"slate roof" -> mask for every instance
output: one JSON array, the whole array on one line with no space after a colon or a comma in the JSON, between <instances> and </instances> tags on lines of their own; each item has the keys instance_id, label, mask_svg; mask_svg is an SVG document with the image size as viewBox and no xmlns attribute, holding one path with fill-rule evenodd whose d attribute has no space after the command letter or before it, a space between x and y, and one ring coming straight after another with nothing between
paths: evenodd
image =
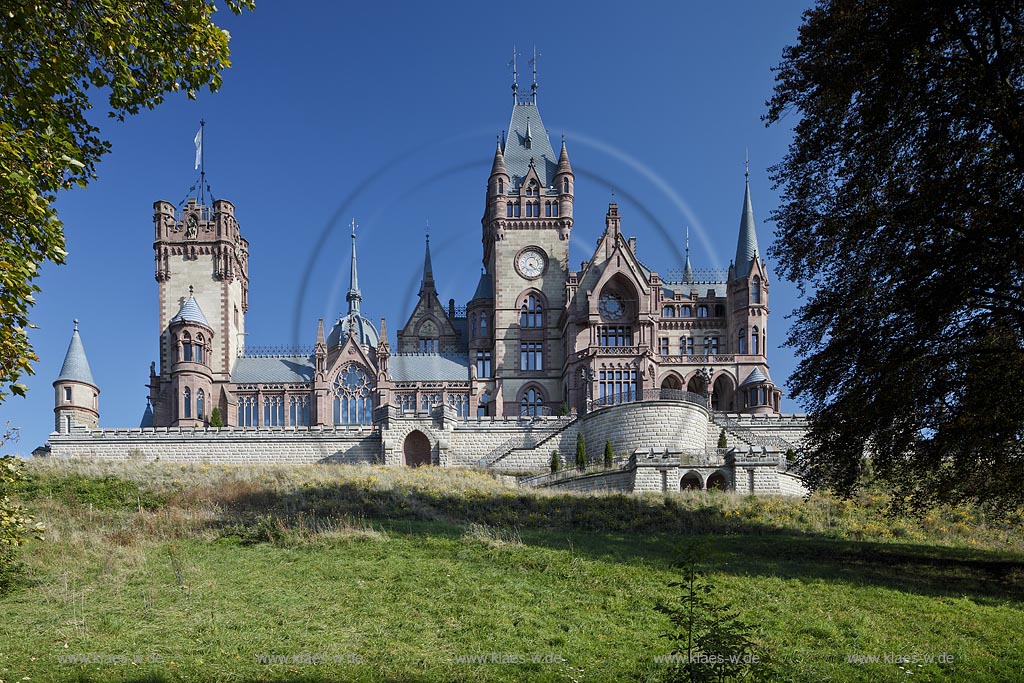
<instances>
[{"instance_id":1,"label":"slate roof","mask_svg":"<svg viewBox=\"0 0 1024 683\"><path fill-rule=\"evenodd\" d=\"M393 381L442 381L447 380L468 381L470 376L470 362L467 356L463 356L432 354L397 354L390 357L389 366L389 371Z\"/></svg>"},{"instance_id":2,"label":"slate roof","mask_svg":"<svg viewBox=\"0 0 1024 683\"><path fill-rule=\"evenodd\" d=\"M771 382L770 377L759 368L754 368L740 386L744 386L749 384L767 382Z\"/></svg>"},{"instance_id":3,"label":"slate roof","mask_svg":"<svg viewBox=\"0 0 1024 683\"><path fill-rule=\"evenodd\" d=\"M356 311L352 314L341 316L330 331L326 341L329 349L343 345L348 335L348 327L353 319L356 326L355 335L357 343L374 348L378 345L379 335L373 323Z\"/></svg>"},{"instance_id":4,"label":"slate roof","mask_svg":"<svg viewBox=\"0 0 1024 683\"><path fill-rule=\"evenodd\" d=\"M153 421L153 413L151 405L148 400L140 425L141 428L151 428L154 426Z\"/></svg>"},{"instance_id":5,"label":"slate roof","mask_svg":"<svg viewBox=\"0 0 1024 683\"><path fill-rule=\"evenodd\" d=\"M170 324L181 321L195 322L203 325L207 327L211 327L193 296L190 294L189 298L183 303L181 308L177 314L170 320Z\"/></svg>"},{"instance_id":6,"label":"slate roof","mask_svg":"<svg viewBox=\"0 0 1024 683\"><path fill-rule=\"evenodd\" d=\"M96 387L77 326L76 320L75 328L60 372L55 381L77 381Z\"/></svg>"},{"instance_id":7,"label":"slate roof","mask_svg":"<svg viewBox=\"0 0 1024 683\"><path fill-rule=\"evenodd\" d=\"M554 152L547 132L535 102L516 102L513 108L504 151L504 161L513 188L518 188L529 170L530 160L534 159L536 170L544 188L551 184L557 168L558 157ZM525 145L528 126L531 140L531 148L527 149Z\"/></svg>"},{"instance_id":8,"label":"slate roof","mask_svg":"<svg viewBox=\"0 0 1024 683\"><path fill-rule=\"evenodd\" d=\"M494 300L493 285L493 281L492 277L489 273L483 272L480 277L476 290L471 300Z\"/></svg>"},{"instance_id":9,"label":"slate roof","mask_svg":"<svg viewBox=\"0 0 1024 683\"><path fill-rule=\"evenodd\" d=\"M309 382L313 380L315 369L313 358L309 355L279 355L277 356L243 356L236 359L231 374L231 382L239 383Z\"/></svg>"},{"instance_id":10,"label":"slate roof","mask_svg":"<svg viewBox=\"0 0 1024 683\"><path fill-rule=\"evenodd\" d=\"M749 178L746 183L743 208L741 216L735 263L735 278L745 277L749 274L752 260L759 255L759 250L750 194Z\"/></svg>"}]
</instances>

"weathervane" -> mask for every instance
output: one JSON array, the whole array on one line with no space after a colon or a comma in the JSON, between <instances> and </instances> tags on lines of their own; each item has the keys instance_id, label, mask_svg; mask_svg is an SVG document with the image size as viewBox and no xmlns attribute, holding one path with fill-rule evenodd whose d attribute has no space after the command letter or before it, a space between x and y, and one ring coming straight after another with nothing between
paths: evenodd
<instances>
[{"instance_id":1,"label":"weathervane","mask_svg":"<svg viewBox=\"0 0 1024 683\"><path fill-rule=\"evenodd\" d=\"M512 75L513 79L512 84L512 91L514 102L516 101L517 89L517 52L515 44L513 47L513 55L511 60L508 64L512 69Z\"/></svg>"},{"instance_id":2,"label":"weathervane","mask_svg":"<svg viewBox=\"0 0 1024 683\"><path fill-rule=\"evenodd\" d=\"M537 60L540 55L537 51L536 46L534 46L533 53L533 57L529 61L532 67L533 73L533 80L531 88L531 94L533 102L536 103L538 83L537 80Z\"/></svg>"}]
</instances>

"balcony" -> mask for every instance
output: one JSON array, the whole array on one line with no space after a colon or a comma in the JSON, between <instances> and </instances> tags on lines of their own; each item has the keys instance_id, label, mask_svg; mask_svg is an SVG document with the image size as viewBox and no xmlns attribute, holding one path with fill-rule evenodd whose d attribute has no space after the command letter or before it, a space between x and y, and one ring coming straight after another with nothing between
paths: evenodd
<instances>
[{"instance_id":1,"label":"balcony","mask_svg":"<svg viewBox=\"0 0 1024 683\"><path fill-rule=\"evenodd\" d=\"M691 365L695 364L702 365L721 363L734 363L736 359L735 355L727 355L712 354L708 355L659 355L660 364L671 365Z\"/></svg>"},{"instance_id":2,"label":"balcony","mask_svg":"<svg viewBox=\"0 0 1024 683\"><path fill-rule=\"evenodd\" d=\"M646 401L663 401L686 402L708 408L708 399L706 395L678 389L652 388L648 389L632 390L588 400L588 412L607 406Z\"/></svg>"}]
</instances>

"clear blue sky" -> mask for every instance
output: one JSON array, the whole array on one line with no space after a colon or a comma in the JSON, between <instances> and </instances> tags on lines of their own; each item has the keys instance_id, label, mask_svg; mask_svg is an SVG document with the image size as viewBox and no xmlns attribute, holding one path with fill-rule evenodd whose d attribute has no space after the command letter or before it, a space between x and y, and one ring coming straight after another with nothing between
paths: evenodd
<instances>
[{"instance_id":1,"label":"clear blue sky","mask_svg":"<svg viewBox=\"0 0 1024 683\"><path fill-rule=\"evenodd\" d=\"M27 399L11 398L0 406L0 419L22 428L21 442L5 450L25 453L44 442L53 425L53 379L59 371L76 316L100 396L101 427L137 427L145 406L149 367L158 354L157 286L154 279L152 203L160 198L179 204L195 180L193 138L201 118L206 118L206 171L215 196L231 200L250 247L249 344L313 344L318 317L330 323L343 311L348 269L348 221L357 219L363 312L374 321L386 315L392 339L411 311L421 273L424 225L429 221L435 275L441 297L463 305L473 292L481 266L480 221L495 136L507 127L511 110L509 61L514 43L521 51L520 85L530 85L528 58L536 44L539 57L539 106L555 145L564 132L577 178L571 265L590 257L614 188L626 234L637 236L640 258L660 273L681 266L684 226L690 225L694 267L726 267L734 254L743 190L744 153L749 148L752 194L763 253L775 228L767 218L778 202L766 169L783 157L791 133L785 125L766 129L761 120L782 49L795 41L802 11L810 2L662 3L553 3L530 15L487 3L263 3L253 13L236 17L223 10L217 20L230 31L233 65L220 92L190 102L182 95L120 124L96 116L114 146L89 189L68 191L57 203L67 233L68 264L43 268L31 339L40 357ZM775 382L782 385L796 364L789 350L779 348L798 297L794 287L775 278L771 285L770 366ZM784 397L784 411L800 409Z\"/></svg>"}]
</instances>

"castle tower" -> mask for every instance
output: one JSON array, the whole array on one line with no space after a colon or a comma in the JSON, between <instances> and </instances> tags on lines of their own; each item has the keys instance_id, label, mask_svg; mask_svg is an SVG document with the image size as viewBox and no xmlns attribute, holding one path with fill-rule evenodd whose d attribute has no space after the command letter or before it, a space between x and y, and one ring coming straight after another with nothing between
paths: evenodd
<instances>
[{"instance_id":1,"label":"castle tower","mask_svg":"<svg viewBox=\"0 0 1024 683\"><path fill-rule=\"evenodd\" d=\"M769 286L768 271L760 256L751 198L748 170L746 174L745 189L735 259L729 270L728 297L730 347L736 355L739 383L736 408L742 412L765 413L778 411L781 393L774 385L768 372L767 351L768 292Z\"/></svg>"},{"instance_id":2,"label":"castle tower","mask_svg":"<svg viewBox=\"0 0 1024 683\"><path fill-rule=\"evenodd\" d=\"M75 319L72 337L60 372L53 384L55 391L55 432L68 433L77 426L93 429L98 428L98 398L99 390L93 378L78 328L79 321Z\"/></svg>"},{"instance_id":3,"label":"castle tower","mask_svg":"<svg viewBox=\"0 0 1024 683\"><path fill-rule=\"evenodd\" d=\"M574 178L564 140L559 156L555 154L537 105L536 80L528 98L515 97L505 144L496 150L487 189L486 209L482 221L484 274L470 307L470 324L475 313L478 322L486 306L489 327L480 334L479 321L471 352L476 360L489 353L494 383L486 389L487 412L494 415L553 414L563 402L563 348L558 320L565 306L569 240L573 221Z\"/></svg>"},{"instance_id":4,"label":"castle tower","mask_svg":"<svg viewBox=\"0 0 1024 683\"><path fill-rule=\"evenodd\" d=\"M154 227L155 277L159 284L158 313L161 338L159 364L161 385L169 381L170 366L174 361L174 345L169 332L170 321L183 306L189 286L193 287L192 297L205 313L215 336L209 359L209 367L215 381L228 382L234 360L244 348L245 321L248 289L248 241L241 235L239 225L235 219L235 207L228 200L214 200L211 206L200 204L196 198L190 198L184 208L178 211L167 201L154 202ZM154 405L158 417L167 410L161 404L162 388Z\"/></svg>"}]
</instances>

